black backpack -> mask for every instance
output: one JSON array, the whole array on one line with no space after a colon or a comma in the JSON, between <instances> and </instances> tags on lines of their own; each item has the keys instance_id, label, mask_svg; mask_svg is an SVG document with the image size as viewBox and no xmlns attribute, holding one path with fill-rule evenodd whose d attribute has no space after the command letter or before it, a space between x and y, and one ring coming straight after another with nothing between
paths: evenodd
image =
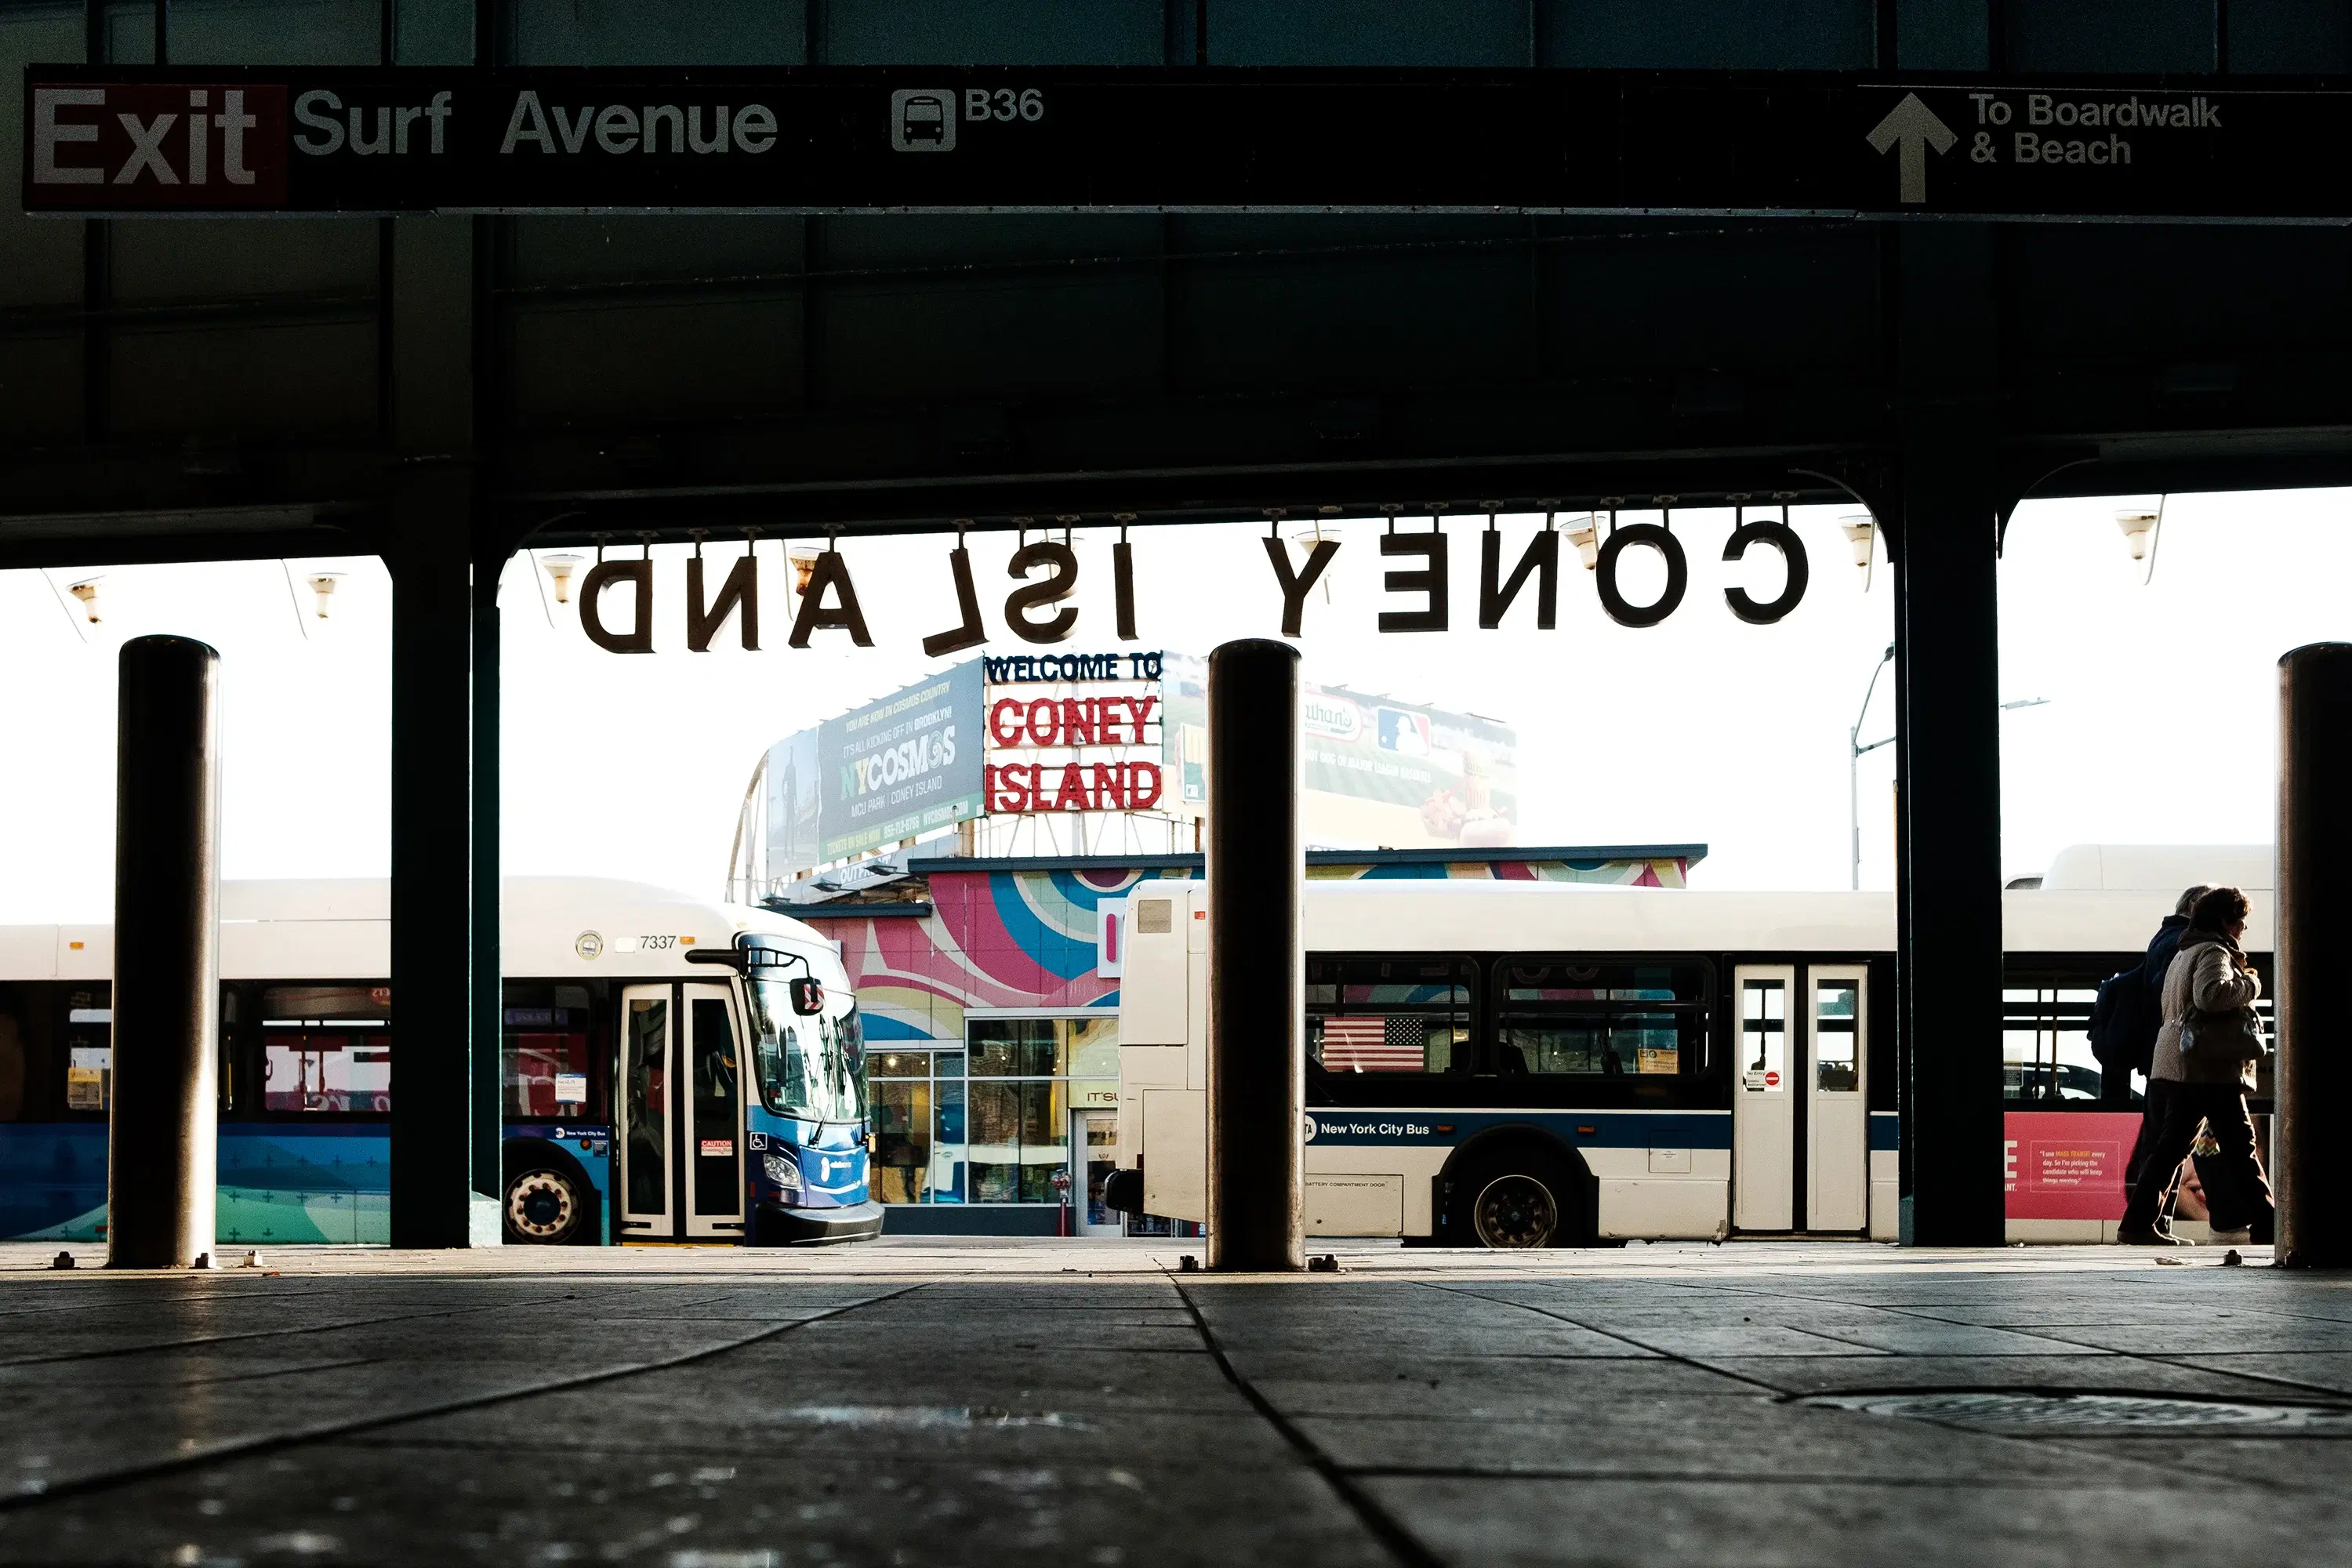
<instances>
[{"instance_id":1,"label":"black backpack","mask_svg":"<svg viewBox=\"0 0 2352 1568\"><path fill-rule=\"evenodd\" d=\"M2107 1074L2137 1071L2145 1077L2150 1070L2156 1040L2163 1022L2156 987L2148 983L2146 960L2107 977L2098 984L2087 1030L2092 1050Z\"/></svg>"}]
</instances>

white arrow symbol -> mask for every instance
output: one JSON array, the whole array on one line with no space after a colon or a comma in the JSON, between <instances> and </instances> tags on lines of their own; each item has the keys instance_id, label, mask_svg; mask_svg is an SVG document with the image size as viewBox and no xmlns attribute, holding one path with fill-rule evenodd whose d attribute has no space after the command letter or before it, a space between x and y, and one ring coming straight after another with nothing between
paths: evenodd
<instances>
[{"instance_id":1,"label":"white arrow symbol","mask_svg":"<svg viewBox=\"0 0 2352 1568\"><path fill-rule=\"evenodd\" d=\"M1873 150L1881 154L1898 145L1899 199L1902 204L1924 204L1927 199L1927 147L1931 146L1940 155L1956 144L1958 136L1913 93L1907 93L1866 138Z\"/></svg>"}]
</instances>

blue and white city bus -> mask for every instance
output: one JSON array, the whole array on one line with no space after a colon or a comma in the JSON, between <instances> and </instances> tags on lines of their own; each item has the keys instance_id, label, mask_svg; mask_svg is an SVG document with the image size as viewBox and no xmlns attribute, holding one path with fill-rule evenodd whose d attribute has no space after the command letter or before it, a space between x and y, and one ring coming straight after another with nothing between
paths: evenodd
<instances>
[{"instance_id":1,"label":"blue and white city bus","mask_svg":"<svg viewBox=\"0 0 2352 1568\"><path fill-rule=\"evenodd\" d=\"M882 1215L867 1189L868 1132L858 1012L834 944L800 922L769 912L602 879L508 878L503 889L503 1233L509 1243L683 1242L778 1244L862 1239L880 1233ZM390 1127L404 1037L435 1022L397 1016L390 985L388 886L381 880L228 882L221 889L218 1233L224 1243L386 1242L389 1238ZM0 926L0 1237L103 1240L111 1072L110 926Z\"/></svg>"},{"instance_id":2,"label":"blue and white city bus","mask_svg":"<svg viewBox=\"0 0 2352 1568\"><path fill-rule=\"evenodd\" d=\"M1307 1081L1303 1159L1307 1232L1452 1246L1526 1247L1754 1235L1895 1236L1899 1224L1893 900L1887 893L1746 893L1434 879L1309 881L1304 889ZM2003 1018L2011 1240L2111 1240L2143 1081L2105 1075L2084 1034L2097 980L2135 963L2184 885L2205 879L2246 885L2254 907L2244 945L2266 973L2270 942L2267 849L2121 850L2087 846L2062 854L2049 877L2003 894L2007 953ZM1204 882L1160 881L1130 895L1119 1011L1118 1172L1107 1187L1115 1207L1172 1219L1205 1219L1208 900Z\"/></svg>"}]
</instances>

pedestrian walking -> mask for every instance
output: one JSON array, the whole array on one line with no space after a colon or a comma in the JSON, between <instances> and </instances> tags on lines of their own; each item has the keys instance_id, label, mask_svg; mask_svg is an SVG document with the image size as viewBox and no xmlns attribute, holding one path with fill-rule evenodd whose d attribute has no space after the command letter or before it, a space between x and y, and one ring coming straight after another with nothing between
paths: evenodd
<instances>
[{"instance_id":1,"label":"pedestrian walking","mask_svg":"<svg viewBox=\"0 0 2352 1568\"><path fill-rule=\"evenodd\" d=\"M2244 1101L2264 1048L2252 1005L2260 994L2260 980L2240 945L2249 907L2242 891L2218 887L2198 898L2162 984L2162 1016L2149 1070L2150 1084L2168 1083L2161 1121L2134 1179L2117 1240L2131 1245L2167 1245L2175 1239L2156 1227L2158 1206L2174 1173L2197 1143L2200 1124L2210 1131L2214 1146L2199 1166L2214 1215L2244 1216L2253 1242L2267 1244L2273 1238L2274 1205L2256 1152L2253 1127Z\"/></svg>"},{"instance_id":2,"label":"pedestrian walking","mask_svg":"<svg viewBox=\"0 0 2352 1568\"><path fill-rule=\"evenodd\" d=\"M2151 939L2139 963L2108 977L2099 985L2088 1029L2090 1045L2102 1068L2102 1102L2124 1109L2131 1103L2131 1079L2136 1073L2147 1083L2141 1099L2143 1115L2123 1177L2126 1190L2136 1182L2161 1122L2171 1083L2150 1077L2156 1041L2163 1020L2161 995L2166 974L2190 921L2196 902L2211 889L2203 883L2186 889Z\"/></svg>"}]
</instances>

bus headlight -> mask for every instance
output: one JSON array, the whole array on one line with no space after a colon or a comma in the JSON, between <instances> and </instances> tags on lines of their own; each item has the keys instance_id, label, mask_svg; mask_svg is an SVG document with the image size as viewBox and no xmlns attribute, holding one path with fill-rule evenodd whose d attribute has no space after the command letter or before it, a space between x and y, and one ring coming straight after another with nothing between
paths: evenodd
<instances>
[{"instance_id":1,"label":"bus headlight","mask_svg":"<svg viewBox=\"0 0 2352 1568\"><path fill-rule=\"evenodd\" d=\"M786 1194L798 1194L803 1189L803 1180L798 1163L791 1152L782 1151L770 1151L763 1155L763 1169L768 1182Z\"/></svg>"}]
</instances>

